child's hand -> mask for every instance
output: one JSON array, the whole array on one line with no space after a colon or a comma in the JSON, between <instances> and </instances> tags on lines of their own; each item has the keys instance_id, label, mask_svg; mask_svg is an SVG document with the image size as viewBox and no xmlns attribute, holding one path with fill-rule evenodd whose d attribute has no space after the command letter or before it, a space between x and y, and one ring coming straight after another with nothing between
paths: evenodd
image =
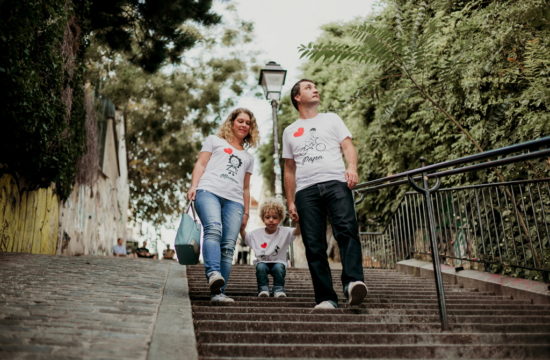
<instances>
[{"instance_id":1,"label":"child's hand","mask_svg":"<svg viewBox=\"0 0 550 360\"><path fill-rule=\"evenodd\" d=\"M292 221L297 222L298 222L299 218L296 207L294 203L289 203L288 205L288 209L289 215Z\"/></svg>"}]
</instances>

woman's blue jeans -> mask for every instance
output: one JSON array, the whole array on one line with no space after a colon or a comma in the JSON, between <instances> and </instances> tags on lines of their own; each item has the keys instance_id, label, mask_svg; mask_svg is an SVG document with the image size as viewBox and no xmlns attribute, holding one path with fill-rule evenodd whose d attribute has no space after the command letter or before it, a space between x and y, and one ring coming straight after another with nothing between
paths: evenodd
<instances>
[{"instance_id":1,"label":"woman's blue jeans","mask_svg":"<svg viewBox=\"0 0 550 360\"><path fill-rule=\"evenodd\" d=\"M224 279L226 285L220 290L224 291L230 276L236 240L240 230L244 209L242 204L220 197L206 190L196 190L195 206L203 228L203 240L202 251L204 262L206 275L216 271L220 272Z\"/></svg>"},{"instance_id":2,"label":"woman's blue jeans","mask_svg":"<svg viewBox=\"0 0 550 360\"><path fill-rule=\"evenodd\" d=\"M278 292L284 292L284 288L286 272L286 267L281 263L266 263L260 262L256 264L256 273L258 288L258 293L262 291L269 291L269 283L268 274L271 274L273 277L273 293Z\"/></svg>"}]
</instances>

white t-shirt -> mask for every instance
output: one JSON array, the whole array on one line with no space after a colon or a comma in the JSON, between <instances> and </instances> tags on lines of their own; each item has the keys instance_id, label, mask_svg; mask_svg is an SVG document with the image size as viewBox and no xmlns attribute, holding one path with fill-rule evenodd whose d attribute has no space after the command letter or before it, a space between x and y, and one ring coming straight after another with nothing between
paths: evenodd
<instances>
[{"instance_id":1,"label":"white t-shirt","mask_svg":"<svg viewBox=\"0 0 550 360\"><path fill-rule=\"evenodd\" d=\"M202 147L201 152L209 152L212 154L208 162L205 170L196 189L206 190L228 200L244 204L243 191L245 173L252 173L254 160L252 156L245 150L239 150L230 145L226 140L214 135L207 137Z\"/></svg>"},{"instance_id":2,"label":"white t-shirt","mask_svg":"<svg viewBox=\"0 0 550 360\"><path fill-rule=\"evenodd\" d=\"M256 257L254 264L261 262L270 263L281 263L287 266L287 254L290 243L295 239L294 228L279 226L277 230L272 234L268 234L263 227L253 230L245 235L245 243L252 248Z\"/></svg>"},{"instance_id":3,"label":"white t-shirt","mask_svg":"<svg viewBox=\"0 0 550 360\"><path fill-rule=\"evenodd\" d=\"M334 180L345 182L345 165L342 157L341 142L348 137L352 137L350 132L340 117L334 113L320 113L311 119L298 119L283 131L283 148L282 157L286 159L294 159L296 164L296 192L314 184Z\"/></svg>"}]
</instances>

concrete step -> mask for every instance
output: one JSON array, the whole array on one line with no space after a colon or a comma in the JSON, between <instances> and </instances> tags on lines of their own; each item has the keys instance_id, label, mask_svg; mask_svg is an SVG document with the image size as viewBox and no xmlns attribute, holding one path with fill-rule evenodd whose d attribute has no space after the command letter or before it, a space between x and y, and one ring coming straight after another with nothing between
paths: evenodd
<instances>
[{"instance_id":1,"label":"concrete step","mask_svg":"<svg viewBox=\"0 0 550 360\"><path fill-rule=\"evenodd\" d=\"M494 334L480 333L458 334L450 332L436 333L425 332L421 333L382 333L374 332L366 333L316 332L242 332L236 333L232 331L201 331L197 336L198 341L202 343L245 343L270 344L274 343L285 344L324 344L328 343L337 344L411 344L415 345L454 344L459 340L461 344L499 344L503 343L510 344L550 344L550 337L545 333L516 333Z\"/></svg>"},{"instance_id":2,"label":"concrete step","mask_svg":"<svg viewBox=\"0 0 550 360\"><path fill-rule=\"evenodd\" d=\"M392 314L415 315L429 315L438 316L438 312L437 308L431 309L403 309L381 308L357 308L339 308L331 311L331 313L354 314ZM539 310L511 310L471 309L458 310L456 309L448 309L448 315L479 315L492 316L507 315L518 316L522 315L531 316L539 315L546 316L550 316L550 310L545 311ZM193 310L197 312L206 312L213 313L217 312L228 313L254 313L258 312L258 307L249 307L245 308L241 307L213 306L209 305L205 306L193 306ZM295 307L287 307L283 308L269 305L261 307L261 311L272 314L282 313L287 314L312 314L312 308Z\"/></svg>"},{"instance_id":3,"label":"concrete step","mask_svg":"<svg viewBox=\"0 0 550 360\"><path fill-rule=\"evenodd\" d=\"M401 314L389 315L337 314L326 313L320 314L311 313L307 314L277 314L257 312L258 313L225 313L201 312L193 311L193 319L199 320L257 321L262 322L299 321L306 323L311 322L347 322L351 321L362 322L406 323L427 323L439 321L439 316L435 314L431 316L423 315L405 315ZM449 320L454 323L484 323L488 324L499 323L507 323L512 322L517 324L530 323L550 323L550 316L543 317L537 316L509 316L504 317L500 316L450 315Z\"/></svg>"},{"instance_id":4,"label":"concrete step","mask_svg":"<svg viewBox=\"0 0 550 360\"><path fill-rule=\"evenodd\" d=\"M515 345L501 345L493 346L485 344L479 345L394 345L334 344L262 344L246 344L202 343L198 345L200 356L222 356L230 354L236 357L270 357L283 358L291 356L305 358L372 358L383 359L390 358L425 359L442 358L446 359L453 358L469 359L473 358L496 359L508 358L513 359L527 358L532 359L547 359L550 354L546 345L521 344Z\"/></svg>"},{"instance_id":5,"label":"concrete step","mask_svg":"<svg viewBox=\"0 0 550 360\"><path fill-rule=\"evenodd\" d=\"M293 298L291 297L283 299L277 298L262 298L254 297L242 299L235 296L235 303L213 304L210 301L208 296L204 298L192 298L193 304L200 306L226 306L231 307L235 306L240 307L263 307L269 304L268 306L279 306L284 308L291 307L298 307L313 308L315 303L313 298L303 300L299 298ZM459 304L447 303L448 310L481 309L506 310L535 310L539 308L544 311L548 311L548 306L543 305L515 304L501 304L497 303L479 304L472 305L467 303ZM405 309L433 309L437 311L438 307L435 302L423 303L415 303L411 302L405 303L399 303L366 301L360 305L353 308L358 309L386 308ZM348 307L344 300L340 298L340 306L346 308ZM228 297L233 295L229 292Z\"/></svg>"},{"instance_id":6,"label":"concrete step","mask_svg":"<svg viewBox=\"0 0 550 360\"><path fill-rule=\"evenodd\" d=\"M394 300L432 302L437 302L437 297L435 293L417 293L391 294L386 294L379 292L369 291L366 301L372 300L385 302ZM457 293L453 294L446 294L447 302L485 302L496 303L494 302L513 304L531 304L526 300L513 300L508 297L500 297L488 295L464 294ZM234 297L244 298L257 297L257 291L233 289L228 287L226 293ZM285 290L287 297L304 298L314 298L314 292L297 292L297 290L288 288ZM200 291L193 291L189 294L196 298L208 298L210 295L210 291L206 290ZM337 293L340 297L344 299L344 293Z\"/></svg>"},{"instance_id":7,"label":"concrete step","mask_svg":"<svg viewBox=\"0 0 550 360\"><path fill-rule=\"evenodd\" d=\"M213 331L225 329L231 329L235 331L254 331L261 332L266 331L297 332L301 331L306 332L329 332L333 331L344 332L373 332L377 331L381 333L386 332L394 333L399 332L424 332L428 331L439 332L441 327L439 322L425 323L383 323L375 322L371 323L361 322L333 323L335 322L319 322L307 323L296 321L289 321L273 323L264 323L247 321L203 320L194 322L198 331L207 330ZM515 323L492 324L462 323L464 324L451 324L452 332L543 332L550 333L550 324L546 323L517 324Z\"/></svg>"}]
</instances>

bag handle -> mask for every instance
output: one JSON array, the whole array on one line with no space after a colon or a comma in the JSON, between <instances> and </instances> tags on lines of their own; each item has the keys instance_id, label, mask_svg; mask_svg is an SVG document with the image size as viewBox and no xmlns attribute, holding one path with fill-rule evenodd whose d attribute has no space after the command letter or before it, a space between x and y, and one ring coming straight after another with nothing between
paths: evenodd
<instances>
[{"instance_id":1,"label":"bag handle","mask_svg":"<svg viewBox=\"0 0 550 360\"><path fill-rule=\"evenodd\" d=\"M195 208L194 203L194 201L190 201L185 210L185 213L188 213L190 207L192 210L192 216L194 221L197 222L197 217Z\"/></svg>"}]
</instances>

